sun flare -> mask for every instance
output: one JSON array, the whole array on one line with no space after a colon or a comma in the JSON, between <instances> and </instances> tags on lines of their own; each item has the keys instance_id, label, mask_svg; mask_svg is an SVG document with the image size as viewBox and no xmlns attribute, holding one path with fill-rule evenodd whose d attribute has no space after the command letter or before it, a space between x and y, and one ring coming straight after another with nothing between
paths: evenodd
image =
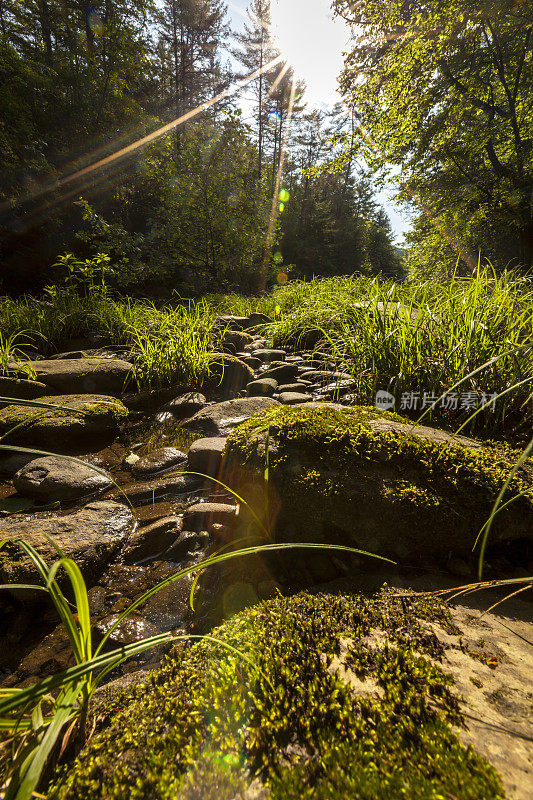
<instances>
[{"instance_id":1,"label":"sun flare","mask_svg":"<svg viewBox=\"0 0 533 800\"><path fill-rule=\"evenodd\" d=\"M329 0L272 0L271 8L272 32L279 48L294 69L297 77L303 79L307 86L307 98L312 104L331 103L339 99L337 92L337 77L342 69L343 61L342 53L346 48L348 37L348 30L343 21L333 17Z\"/></svg>"}]
</instances>

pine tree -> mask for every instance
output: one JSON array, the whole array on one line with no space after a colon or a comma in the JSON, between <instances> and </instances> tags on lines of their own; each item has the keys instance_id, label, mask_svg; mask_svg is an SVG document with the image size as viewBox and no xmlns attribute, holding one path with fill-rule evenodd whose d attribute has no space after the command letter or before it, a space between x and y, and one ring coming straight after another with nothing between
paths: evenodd
<instances>
[{"instance_id":1,"label":"pine tree","mask_svg":"<svg viewBox=\"0 0 533 800\"><path fill-rule=\"evenodd\" d=\"M228 31L225 21L226 5L222 0L165 0L158 17L160 38L159 49L163 70L161 86L163 93L162 102L167 105L172 116L178 118L213 96L223 79L223 72L220 62L220 50ZM179 161L184 124L176 127L176 152Z\"/></svg>"},{"instance_id":2,"label":"pine tree","mask_svg":"<svg viewBox=\"0 0 533 800\"><path fill-rule=\"evenodd\" d=\"M234 57L245 69L235 77L240 79L262 69L271 61L279 55L270 37L271 20L270 15L270 0L253 0L247 11L249 21L245 25L243 31L233 35L238 46L233 48L231 52ZM254 98L255 109L254 113L258 147L258 155L257 178L261 179L265 147L265 130L268 116L267 103L268 95L280 71L280 66L263 72L247 86L247 91L251 92Z\"/></svg>"}]
</instances>

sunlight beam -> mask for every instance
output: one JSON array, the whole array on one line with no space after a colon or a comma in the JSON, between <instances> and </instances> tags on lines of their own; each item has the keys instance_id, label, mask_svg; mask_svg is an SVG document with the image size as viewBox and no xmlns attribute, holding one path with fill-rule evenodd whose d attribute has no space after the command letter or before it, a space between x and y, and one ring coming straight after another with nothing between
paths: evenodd
<instances>
[{"instance_id":1,"label":"sunlight beam","mask_svg":"<svg viewBox=\"0 0 533 800\"><path fill-rule=\"evenodd\" d=\"M237 81L219 94L178 118L168 123L149 134L105 157L69 175L49 183L38 189L5 202L0 205L0 212L12 208L12 203L19 204L37 198L51 191L60 189L118 160L166 134L185 122L197 116L221 100L233 94L264 73L283 61L281 54L246 77Z\"/></svg>"}]
</instances>

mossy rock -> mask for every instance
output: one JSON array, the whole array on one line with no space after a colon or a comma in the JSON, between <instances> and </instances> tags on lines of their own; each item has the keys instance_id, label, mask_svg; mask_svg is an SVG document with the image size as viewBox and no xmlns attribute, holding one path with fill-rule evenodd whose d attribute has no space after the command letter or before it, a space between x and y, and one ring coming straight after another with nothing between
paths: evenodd
<instances>
[{"instance_id":1,"label":"mossy rock","mask_svg":"<svg viewBox=\"0 0 533 800\"><path fill-rule=\"evenodd\" d=\"M250 367L237 357L226 353L212 353L209 357L209 376L207 384L210 384L220 392L225 398L233 398L254 378L254 372Z\"/></svg>"},{"instance_id":2,"label":"mossy rock","mask_svg":"<svg viewBox=\"0 0 533 800\"><path fill-rule=\"evenodd\" d=\"M5 444L26 445L38 448L49 448L56 452L68 451L80 444L86 442L94 437L111 439L117 432L120 423L126 420L129 411L117 398L103 395L59 395L40 397L38 402L62 406L62 409L56 409L18 405L10 405L0 411L0 435L6 436Z\"/></svg>"},{"instance_id":3,"label":"mossy rock","mask_svg":"<svg viewBox=\"0 0 533 800\"><path fill-rule=\"evenodd\" d=\"M160 672L153 673L146 684L129 688L93 711L100 727L67 775L46 794L52 800L190 799L233 800L237 797L282 800L355 798L359 800L433 800L455 796L465 800L501 800L505 795L498 773L472 747L464 747L459 739L466 720L451 677L439 663L446 653L446 633L457 633L447 608L430 598L414 600L384 592L373 599L302 594L287 599L279 597L239 613L212 633L212 639L176 649ZM442 642L434 631L437 627L444 634Z\"/></svg>"},{"instance_id":4,"label":"mossy rock","mask_svg":"<svg viewBox=\"0 0 533 800\"><path fill-rule=\"evenodd\" d=\"M230 433L225 453L229 484L257 507L258 494L263 496L262 514L270 513L269 524L279 540L339 542L412 564L446 563L451 555L469 557L477 537L520 454L503 444L484 444L424 426L413 427L413 423L394 414L365 407L344 407L332 404L312 403L299 407L280 406L251 418ZM533 494L531 476L531 459L511 480L506 498L524 492L523 496L496 516L490 536L490 543L533 538ZM266 443L268 439L268 485L262 481L267 464Z\"/></svg>"}]
</instances>

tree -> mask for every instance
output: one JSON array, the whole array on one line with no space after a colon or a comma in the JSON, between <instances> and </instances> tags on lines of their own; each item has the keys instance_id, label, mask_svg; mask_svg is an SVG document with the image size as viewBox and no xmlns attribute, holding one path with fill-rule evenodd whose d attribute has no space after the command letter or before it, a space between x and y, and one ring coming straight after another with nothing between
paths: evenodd
<instances>
[{"instance_id":1,"label":"tree","mask_svg":"<svg viewBox=\"0 0 533 800\"><path fill-rule=\"evenodd\" d=\"M237 45L231 51L236 60L244 67L244 71L235 76L240 79L262 69L279 55L270 37L270 0L253 0L247 11L249 22L245 23L244 30L233 35ZM257 177L260 181L262 175L264 152L264 134L268 115L267 100L271 89L280 71L280 66L261 72L257 78L246 87L246 92L251 94L255 108L254 114L258 148Z\"/></svg>"},{"instance_id":2,"label":"tree","mask_svg":"<svg viewBox=\"0 0 533 800\"><path fill-rule=\"evenodd\" d=\"M345 65L341 83L345 95L351 101L368 136L367 159L378 166L390 163L402 166L403 199L414 199L449 241L457 242L460 256L465 263L475 266L479 249L504 264L511 259L529 269L533 263L533 19L531 4L509 0L423 0L414 4L399 0L362 0L355 5L347 0L335 0L335 8L353 25L357 35Z\"/></svg>"},{"instance_id":3,"label":"tree","mask_svg":"<svg viewBox=\"0 0 533 800\"><path fill-rule=\"evenodd\" d=\"M217 93L214 88L222 89L224 83L219 54L228 30L225 24L226 7L222 0L165 0L158 16L160 39L162 104L170 109L172 117L180 117ZM176 153L179 161L182 135L186 125L182 124L175 129Z\"/></svg>"}]
</instances>

